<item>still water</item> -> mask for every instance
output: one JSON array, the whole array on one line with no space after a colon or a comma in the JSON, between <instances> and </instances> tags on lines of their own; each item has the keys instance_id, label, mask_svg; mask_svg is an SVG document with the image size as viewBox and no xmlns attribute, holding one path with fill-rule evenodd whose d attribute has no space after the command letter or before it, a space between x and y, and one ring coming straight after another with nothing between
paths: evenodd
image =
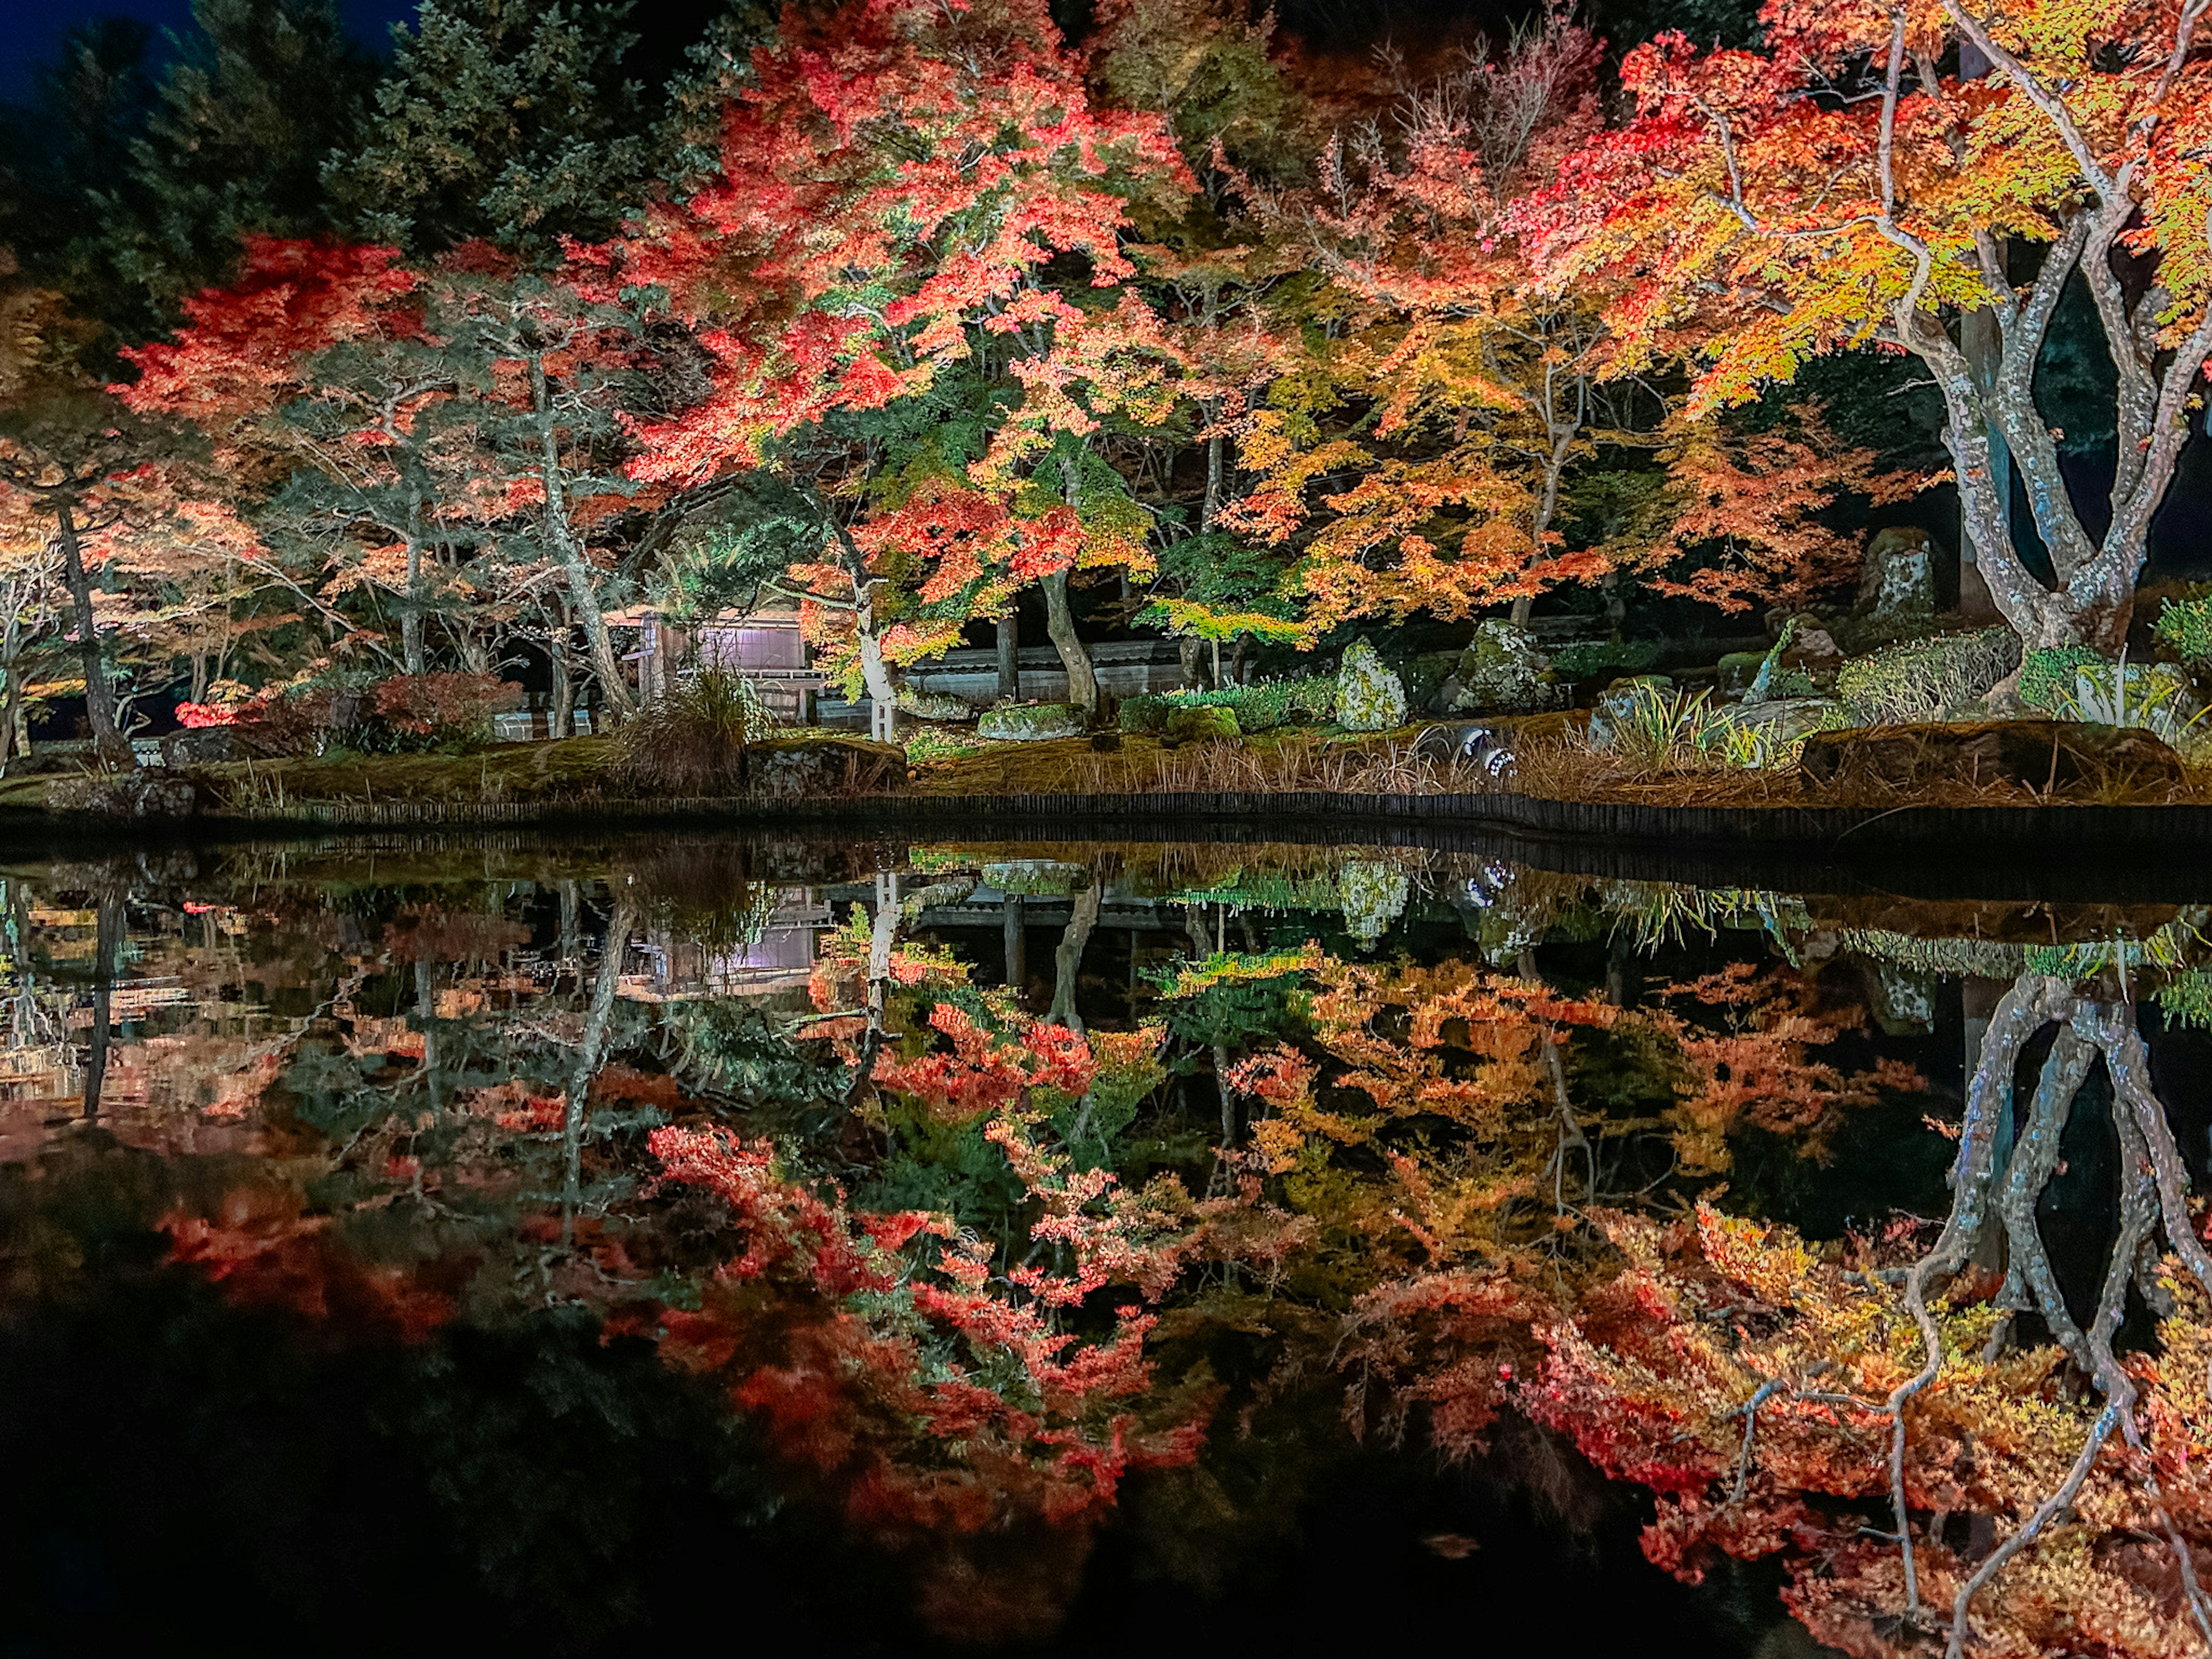
<instances>
[{"instance_id":1,"label":"still water","mask_svg":"<svg viewBox=\"0 0 2212 1659\"><path fill-rule=\"evenodd\" d=\"M64 1654L118 1639L325 1652L416 1643L610 1654L694 1629L702 1610L812 1651L1080 1651L1429 1643L1506 1652L1508 1626L1571 1620L1566 1650L1805 1655L1943 1651L2120 1654L2203 1651L2200 1574L2212 1567L2212 1334L2188 1188L2205 1182L2212 910L2184 903L1947 900L1620 879L1419 848L723 840L662 836L633 842L356 841L15 864L0 872L0 1458L14 1488L0 1531L0 1650Z\"/></svg>"}]
</instances>

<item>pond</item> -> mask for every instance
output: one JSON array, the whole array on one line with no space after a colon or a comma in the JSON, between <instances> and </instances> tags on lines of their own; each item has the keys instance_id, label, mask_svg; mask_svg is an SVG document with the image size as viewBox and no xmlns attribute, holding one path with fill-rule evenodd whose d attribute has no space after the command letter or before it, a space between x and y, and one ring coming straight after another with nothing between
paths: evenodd
<instances>
[{"instance_id":1,"label":"pond","mask_svg":"<svg viewBox=\"0 0 2212 1659\"><path fill-rule=\"evenodd\" d=\"M2212 1538L2212 1267L2196 1236L2212 1115L2212 911L2182 893L1904 898L1839 881L1727 889L1440 848L1147 842L976 842L660 836L385 838L18 861L0 870L0 1449L14 1487L0 1538L9 1652L80 1652L98 1639L362 1651L421 1638L592 1654L686 1632L705 1601L816 1649L900 1653L1432 1641L1571 1620L1577 1652L2148 1654L2202 1650Z\"/></svg>"}]
</instances>

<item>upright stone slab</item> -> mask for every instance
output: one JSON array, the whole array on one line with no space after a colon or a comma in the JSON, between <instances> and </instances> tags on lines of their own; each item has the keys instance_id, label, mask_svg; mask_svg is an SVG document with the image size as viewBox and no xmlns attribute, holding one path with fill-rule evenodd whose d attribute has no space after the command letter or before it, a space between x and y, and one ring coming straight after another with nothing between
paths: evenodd
<instances>
[{"instance_id":1,"label":"upright stone slab","mask_svg":"<svg viewBox=\"0 0 2212 1659\"><path fill-rule=\"evenodd\" d=\"M1346 652L1338 679L1337 720L1346 730L1365 732L1392 731L1406 722L1407 706L1404 688L1397 675L1387 667L1371 646L1363 641L1356 642Z\"/></svg>"}]
</instances>

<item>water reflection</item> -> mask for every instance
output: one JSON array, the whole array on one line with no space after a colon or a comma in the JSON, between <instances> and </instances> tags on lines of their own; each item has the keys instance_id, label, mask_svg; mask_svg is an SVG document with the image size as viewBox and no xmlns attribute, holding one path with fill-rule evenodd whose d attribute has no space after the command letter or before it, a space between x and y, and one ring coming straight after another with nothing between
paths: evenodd
<instances>
[{"instance_id":1,"label":"water reflection","mask_svg":"<svg viewBox=\"0 0 2212 1659\"><path fill-rule=\"evenodd\" d=\"M88 1241L84 1191L232 1308L451 1361L482 1335L581 1321L605 1352L636 1352L745 1437L760 1538L807 1515L848 1553L896 1569L919 1629L989 1644L1065 1632L1109 1535L1121 1571L1217 1600L1285 1555L1338 1470L1399 1447L1430 1475L1407 1543L1449 1595L1474 1595L1502 1540L1468 1492L1516 1492L1560 1528L1603 1529L1648 1502L1641 1554L1680 1578L1738 1586L1695 1606L1707 1650L1751 1650L1761 1605L1846 1652L2178 1653L2212 1644L2202 1574L2212 1565L2212 1274L2189 1194L2207 1150L2193 1077L2212 1012L2203 908L1938 902L1595 878L1421 849L1089 844L868 846L666 838L640 845L246 848L162 868L135 861L17 869L0 879L0 1163L9 1164L7 1293L19 1311L112 1292L116 1257ZM1606 1558L1624 1607L1660 1607L1666 1584ZM689 1455L720 1468L738 1454L711 1439ZM601 1388L616 1416L645 1382Z\"/></svg>"}]
</instances>

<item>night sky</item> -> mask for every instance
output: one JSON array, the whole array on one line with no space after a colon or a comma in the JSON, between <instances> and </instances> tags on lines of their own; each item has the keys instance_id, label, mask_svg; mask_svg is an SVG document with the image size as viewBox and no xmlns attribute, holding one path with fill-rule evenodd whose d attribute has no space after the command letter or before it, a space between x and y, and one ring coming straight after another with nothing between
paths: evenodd
<instances>
[{"instance_id":1,"label":"night sky","mask_svg":"<svg viewBox=\"0 0 2212 1659\"><path fill-rule=\"evenodd\" d=\"M156 29L184 30L190 24L191 0L0 0L0 99L20 95L30 70L57 53L64 34L71 27L100 16L127 15L144 20ZM358 39L380 53L386 47L390 23L413 16L416 0L337 0L337 9Z\"/></svg>"}]
</instances>

